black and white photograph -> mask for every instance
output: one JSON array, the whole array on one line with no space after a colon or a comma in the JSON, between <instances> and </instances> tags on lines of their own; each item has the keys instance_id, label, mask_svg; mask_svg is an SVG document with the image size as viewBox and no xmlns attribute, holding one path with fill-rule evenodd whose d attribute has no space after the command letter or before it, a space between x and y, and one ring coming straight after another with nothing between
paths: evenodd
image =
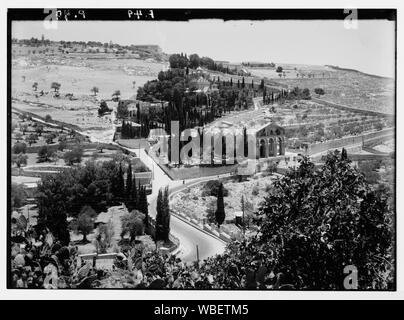
<instances>
[{"instance_id":1,"label":"black and white photograph","mask_svg":"<svg viewBox=\"0 0 404 320\"><path fill-rule=\"evenodd\" d=\"M200 8L196 9L120 8L38 8L8 8L7 77L7 183L7 205L6 284L8 290L106 290L205 291L201 294L208 298L210 291L238 291L320 291L397 292L396 141L396 82L397 10L393 8L273 9Z\"/></svg>"}]
</instances>

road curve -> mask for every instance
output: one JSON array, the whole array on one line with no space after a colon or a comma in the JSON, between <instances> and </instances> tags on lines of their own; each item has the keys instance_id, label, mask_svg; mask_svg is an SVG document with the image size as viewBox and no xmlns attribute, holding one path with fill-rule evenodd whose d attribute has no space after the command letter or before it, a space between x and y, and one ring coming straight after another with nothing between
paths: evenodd
<instances>
[{"instance_id":1,"label":"road curve","mask_svg":"<svg viewBox=\"0 0 404 320\"><path fill-rule=\"evenodd\" d=\"M180 248L177 256L186 262L191 262L197 260L197 248L198 246L199 259L202 260L207 258L224 252L225 247L225 243L185 222L171 214L170 225L170 231L180 242ZM140 159L153 173L152 193L148 196L149 208L149 212L150 216L155 217L156 213L156 202L159 189L168 186L170 191L170 192L179 191L198 181L209 180L213 177L193 179L182 181L173 181L154 161L143 149L127 149L136 153Z\"/></svg>"}]
</instances>

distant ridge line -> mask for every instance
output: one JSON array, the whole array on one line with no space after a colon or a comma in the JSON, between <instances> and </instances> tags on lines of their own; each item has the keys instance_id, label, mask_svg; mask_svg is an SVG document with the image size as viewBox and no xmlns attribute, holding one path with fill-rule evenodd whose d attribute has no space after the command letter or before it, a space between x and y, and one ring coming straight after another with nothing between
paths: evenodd
<instances>
[{"instance_id":1,"label":"distant ridge line","mask_svg":"<svg viewBox=\"0 0 404 320\"><path fill-rule=\"evenodd\" d=\"M329 67L336 70L345 71L353 72L368 76L374 77L375 78L388 79L392 80L393 78L385 76L381 76L368 73L363 72L355 69L346 68L342 68L338 66L330 65L326 65L324 66Z\"/></svg>"}]
</instances>

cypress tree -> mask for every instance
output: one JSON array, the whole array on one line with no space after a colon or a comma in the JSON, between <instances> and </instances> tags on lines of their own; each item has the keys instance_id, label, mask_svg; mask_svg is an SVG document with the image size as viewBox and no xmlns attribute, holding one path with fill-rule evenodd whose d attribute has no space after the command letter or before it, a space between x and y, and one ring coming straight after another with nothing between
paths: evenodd
<instances>
[{"instance_id":1,"label":"cypress tree","mask_svg":"<svg viewBox=\"0 0 404 320\"><path fill-rule=\"evenodd\" d=\"M245 88L245 80L243 76L242 79L242 88Z\"/></svg>"},{"instance_id":2,"label":"cypress tree","mask_svg":"<svg viewBox=\"0 0 404 320\"><path fill-rule=\"evenodd\" d=\"M136 113L136 120L139 124L140 120L140 105L141 104L137 103L136 108L137 108Z\"/></svg>"},{"instance_id":3,"label":"cypress tree","mask_svg":"<svg viewBox=\"0 0 404 320\"><path fill-rule=\"evenodd\" d=\"M163 216L163 193L161 189L160 189L158 193L156 205L156 216L155 233L155 237L157 241L162 239Z\"/></svg>"},{"instance_id":4,"label":"cypress tree","mask_svg":"<svg viewBox=\"0 0 404 320\"><path fill-rule=\"evenodd\" d=\"M168 239L169 241L170 223L170 216L169 201L168 194L169 196L168 187L166 187L164 192L163 199L163 213L164 211L163 220L163 239L167 241Z\"/></svg>"},{"instance_id":5,"label":"cypress tree","mask_svg":"<svg viewBox=\"0 0 404 320\"><path fill-rule=\"evenodd\" d=\"M132 166L130 162L127 170L126 187L126 194L128 198L128 199L132 197Z\"/></svg>"},{"instance_id":6,"label":"cypress tree","mask_svg":"<svg viewBox=\"0 0 404 320\"><path fill-rule=\"evenodd\" d=\"M215 218L219 228L223 221L224 223L225 217L224 203L223 192L223 185L224 184L220 183L218 191L217 202L217 209L215 213Z\"/></svg>"},{"instance_id":7,"label":"cypress tree","mask_svg":"<svg viewBox=\"0 0 404 320\"><path fill-rule=\"evenodd\" d=\"M148 204L147 199L146 188L143 186L141 186L139 192L139 209L137 209L145 215L144 222L145 226L148 226Z\"/></svg>"},{"instance_id":8,"label":"cypress tree","mask_svg":"<svg viewBox=\"0 0 404 320\"><path fill-rule=\"evenodd\" d=\"M145 208L143 213L145 214L145 220L144 222L146 227L148 227L149 223L149 219L148 204L147 200L146 187L144 187L144 196Z\"/></svg>"},{"instance_id":9,"label":"cypress tree","mask_svg":"<svg viewBox=\"0 0 404 320\"><path fill-rule=\"evenodd\" d=\"M122 166L120 163L119 167L118 178L118 197L122 198L123 197L125 193L124 178L123 173Z\"/></svg>"},{"instance_id":10,"label":"cypress tree","mask_svg":"<svg viewBox=\"0 0 404 320\"><path fill-rule=\"evenodd\" d=\"M136 184L136 179L135 174L133 174L132 189L132 197L133 205L135 209L138 209L138 192Z\"/></svg>"},{"instance_id":11,"label":"cypress tree","mask_svg":"<svg viewBox=\"0 0 404 320\"><path fill-rule=\"evenodd\" d=\"M347 152L345 148L343 148L342 151L341 156L341 160L347 160L348 157Z\"/></svg>"}]
</instances>

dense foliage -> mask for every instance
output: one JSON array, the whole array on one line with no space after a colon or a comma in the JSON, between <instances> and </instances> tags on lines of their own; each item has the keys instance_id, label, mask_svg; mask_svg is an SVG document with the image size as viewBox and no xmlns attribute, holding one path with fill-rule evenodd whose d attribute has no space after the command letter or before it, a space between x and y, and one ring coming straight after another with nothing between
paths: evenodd
<instances>
[{"instance_id":1,"label":"dense foliage","mask_svg":"<svg viewBox=\"0 0 404 320\"><path fill-rule=\"evenodd\" d=\"M97 212L105 211L108 206L124 203L131 209L139 209L147 216L147 206L146 191L143 186L136 186L136 182L134 177L131 186L125 185L123 165L127 165L113 160L108 162L98 163L91 161L86 162L85 165L66 169L60 173L46 175L38 185L38 191L36 197L38 205L38 222L39 226L48 228L59 241L66 245L69 241L69 234L66 217L77 217L81 211L84 204L90 206Z\"/></svg>"},{"instance_id":2,"label":"dense foliage","mask_svg":"<svg viewBox=\"0 0 404 320\"><path fill-rule=\"evenodd\" d=\"M297 100L301 99L306 100L310 100L311 98L310 91L308 88L304 88L303 90L298 87L296 87L292 90L291 90L287 96L287 99L292 100Z\"/></svg>"},{"instance_id":3,"label":"dense foliage","mask_svg":"<svg viewBox=\"0 0 404 320\"><path fill-rule=\"evenodd\" d=\"M353 265L358 269L359 285L361 289L387 289L392 276L393 220L393 213L388 204L388 199L391 195L384 191L376 191L369 187L362 175L352 167L349 160L343 155L336 152L327 157L324 166L317 170L307 158L302 160L298 169L289 171L286 176L275 182L259 213L262 218L261 230L256 245L260 247L271 246L273 254L273 269L284 274L288 282L298 289L343 289L343 266Z\"/></svg>"},{"instance_id":4,"label":"dense foliage","mask_svg":"<svg viewBox=\"0 0 404 320\"><path fill-rule=\"evenodd\" d=\"M146 102L155 102L154 106L150 106L146 108L141 107L139 103L136 104L136 113L130 116L127 106L123 103L118 104L118 117L120 118L134 121L140 124L140 129L136 130L126 123L122 124L123 137L127 137L131 138L141 136L146 137L149 133L150 129L157 128L163 128L170 134L170 122L176 120L180 122L180 130L197 126L203 126L211 122L217 117L221 117L224 113L236 110L248 109L253 103L252 97L260 90L258 84L253 90L248 86L244 86L239 83L236 85L230 78L230 81L220 81L219 77L214 80L208 80L207 87L216 87L208 94L203 92L196 86L195 82L198 78L198 75L187 75L183 69L171 69L167 71L161 71L158 75L158 79L146 82L144 86L139 88L137 94L137 99ZM159 107L155 105L162 103Z\"/></svg>"},{"instance_id":5,"label":"dense foliage","mask_svg":"<svg viewBox=\"0 0 404 320\"><path fill-rule=\"evenodd\" d=\"M219 62L219 63L215 62L212 58L206 57L199 57L196 53L192 54L188 58L186 54L180 53L182 54L172 54L169 58L170 68L177 68L184 69L189 67L195 69L199 67L203 67L213 71L223 72L229 74L236 74L239 72L234 68L232 69L227 66L223 66L223 64Z\"/></svg>"},{"instance_id":6,"label":"dense foliage","mask_svg":"<svg viewBox=\"0 0 404 320\"><path fill-rule=\"evenodd\" d=\"M318 169L306 158L302 159L299 167L288 171L286 175L275 181L259 211L258 233L248 233L243 241L230 243L223 254L192 264L185 264L180 259L151 250L146 250L139 244L135 244L131 251L118 253L113 270L105 272L88 263L80 267L76 265L77 253L74 248L64 247L57 243L49 246L41 235L36 236L46 248L40 250L28 244L22 252L13 254L13 287L105 288L204 289L343 289L344 267L351 264L358 269L358 289L394 289L394 260L393 252L394 242L393 225L394 215L391 203L391 195L388 188L374 188L368 185L363 175L352 166L345 153L336 152L328 155L324 165ZM139 234L141 223L135 212L128 225L133 237ZM53 264L59 268L50 283L48 273ZM36 273L24 271L26 263L36 267ZM164 196L161 190L159 200L163 209ZM47 250L53 254L52 259L48 258ZM54 181L54 188L60 188L59 184Z\"/></svg>"}]
</instances>

